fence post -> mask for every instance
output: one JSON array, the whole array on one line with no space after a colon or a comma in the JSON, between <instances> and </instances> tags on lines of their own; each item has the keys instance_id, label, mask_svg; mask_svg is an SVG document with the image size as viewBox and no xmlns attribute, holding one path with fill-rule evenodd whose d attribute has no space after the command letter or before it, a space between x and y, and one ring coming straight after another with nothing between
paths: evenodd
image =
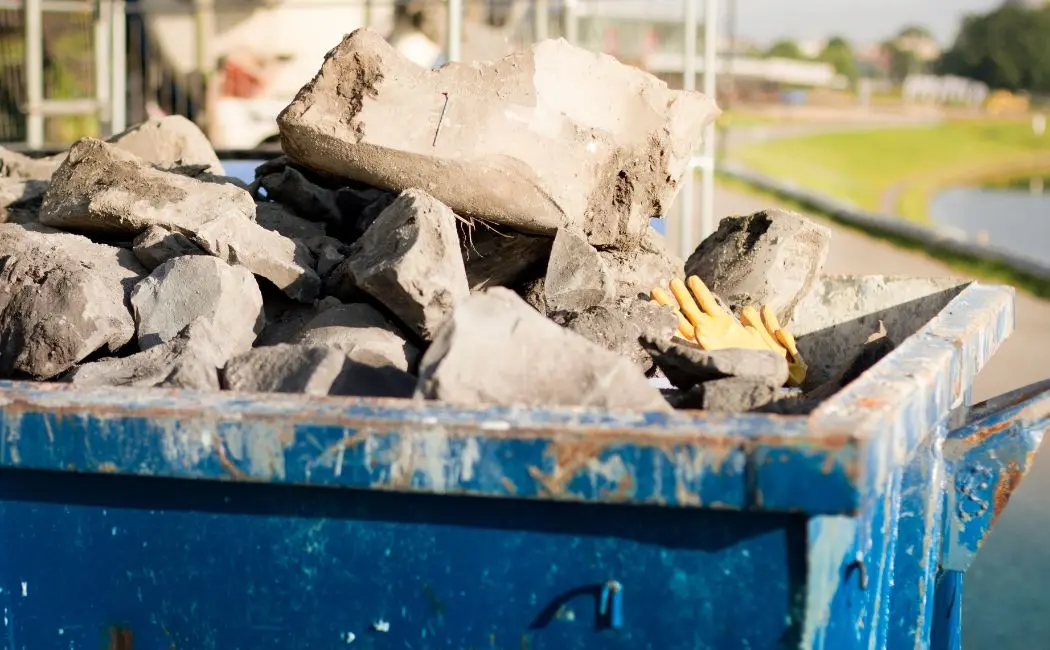
<instances>
[{"instance_id":1,"label":"fence post","mask_svg":"<svg viewBox=\"0 0 1050 650\"><path fill-rule=\"evenodd\" d=\"M108 137L114 134L112 126L112 109L110 95L111 74L110 69L110 53L111 49L110 40L112 25L110 0L95 0L94 46L95 84L95 93L99 108L99 118L100 134L104 137Z\"/></svg>"},{"instance_id":2,"label":"fence post","mask_svg":"<svg viewBox=\"0 0 1050 650\"><path fill-rule=\"evenodd\" d=\"M23 7L24 13L24 58L27 102L25 107L27 136L26 143L30 149L38 149L43 147L45 138L43 109L44 91L44 62L43 51L42 0L25 0Z\"/></svg>"},{"instance_id":3,"label":"fence post","mask_svg":"<svg viewBox=\"0 0 1050 650\"><path fill-rule=\"evenodd\" d=\"M685 260L693 252L694 240L693 216L695 197L695 168L692 158L684 177L679 195L680 211L679 240L680 255ZM694 91L696 86L696 59L698 19L697 12L697 0L685 0L683 64L682 69L683 73L682 86L685 91Z\"/></svg>"},{"instance_id":4,"label":"fence post","mask_svg":"<svg viewBox=\"0 0 1050 650\"><path fill-rule=\"evenodd\" d=\"M706 127L703 139L703 153L706 163L702 170L703 179L701 213L700 238L705 238L714 232L715 223L714 214L714 167L716 130L713 123ZM716 74L717 62L717 0L706 0L705 7L704 68L704 92L711 100L717 100Z\"/></svg>"},{"instance_id":5,"label":"fence post","mask_svg":"<svg viewBox=\"0 0 1050 650\"><path fill-rule=\"evenodd\" d=\"M125 0L111 0L111 13L110 102L110 126L112 133L119 133L127 129L127 27L126 4Z\"/></svg>"},{"instance_id":6,"label":"fence post","mask_svg":"<svg viewBox=\"0 0 1050 650\"><path fill-rule=\"evenodd\" d=\"M549 5L548 0L533 0L534 42L539 42L548 38L548 29Z\"/></svg>"},{"instance_id":7,"label":"fence post","mask_svg":"<svg viewBox=\"0 0 1050 650\"><path fill-rule=\"evenodd\" d=\"M459 61L461 57L462 29L463 13L463 4L462 0L447 0L447 39L446 48L448 61Z\"/></svg>"}]
</instances>

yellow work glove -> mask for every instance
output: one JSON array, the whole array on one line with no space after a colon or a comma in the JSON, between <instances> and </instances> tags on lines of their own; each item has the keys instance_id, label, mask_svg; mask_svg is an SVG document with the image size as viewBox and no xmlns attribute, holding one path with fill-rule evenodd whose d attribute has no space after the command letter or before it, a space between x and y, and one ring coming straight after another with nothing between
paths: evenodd
<instances>
[{"instance_id":1,"label":"yellow work glove","mask_svg":"<svg viewBox=\"0 0 1050 650\"><path fill-rule=\"evenodd\" d=\"M781 327L772 309L767 306L760 312L750 306L742 309L740 322L728 311L722 308L706 286L697 276L690 276L685 283L676 278L669 283L671 295L661 288L653 288L650 294L652 299L659 304L672 306L676 311L679 319L677 334L707 350L738 348L774 351L786 357L789 364L789 385L798 386L804 380L807 369L799 354L793 336Z\"/></svg>"}]
</instances>

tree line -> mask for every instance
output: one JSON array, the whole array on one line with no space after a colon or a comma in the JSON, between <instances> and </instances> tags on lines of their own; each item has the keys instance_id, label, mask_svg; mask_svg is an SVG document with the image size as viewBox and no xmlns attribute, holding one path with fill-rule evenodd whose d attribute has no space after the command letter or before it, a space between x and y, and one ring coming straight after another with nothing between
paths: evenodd
<instances>
[{"instance_id":1,"label":"tree line","mask_svg":"<svg viewBox=\"0 0 1050 650\"><path fill-rule=\"evenodd\" d=\"M918 26L907 27L881 45L890 78L898 82L910 74L921 72L961 76L986 83L990 88L1029 92L1042 95L1050 94L1050 3L1035 8L1007 3L987 13L967 15L952 46L935 59L926 61L911 47L915 40L930 37L928 31ZM841 37L830 38L815 59L829 63L840 73L852 82L868 73L860 63L851 44ZM760 54L771 57L807 59L796 42L782 39Z\"/></svg>"}]
</instances>

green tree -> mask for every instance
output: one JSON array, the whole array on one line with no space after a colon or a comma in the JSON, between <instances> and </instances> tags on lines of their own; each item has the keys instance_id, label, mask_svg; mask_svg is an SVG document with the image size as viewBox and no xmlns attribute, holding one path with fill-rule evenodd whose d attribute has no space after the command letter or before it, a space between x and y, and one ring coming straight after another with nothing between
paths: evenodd
<instances>
[{"instance_id":1,"label":"green tree","mask_svg":"<svg viewBox=\"0 0 1050 650\"><path fill-rule=\"evenodd\" d=\"M837 73L846 77L852 85L858 77L858 65L853 49L848 41L841 37L836 36L829 39L819 56L819 60L832 65Z\"/></svg>"},{"instance_id":2,"label":"green tree","mask_svg":"<svg viewBox=\"0 0 1050 650\"><path fill-rule=\"evenodd\" d=\"M887 41L882 44L883 51L886 55L889 61L889 78L896 83L901 83L908 75L918 73L923 71L923 64L914 53L906 49L901 48L895 40Z\"/></svg>"},{"instance_id":3,"label":"green tree","mask_svg":"<svg viewBox=\"0 0 1050 650\"><path fill-rule=\"evenodd\" d=\"M936 70L943 74L953 74L981 81L993 88L1040 93L1050 93L1050 6L1031 8L1015 5L1003 5L989 13L967 16L953 45L940 59Z\"/></svg>"},{"instance_id":4,"label":"green tree","mask_svg":"<svg viewBox=\"0 0 1050 650\"><path fill-rule=\"evenodd\" d=\"M791 59L805 59L807 58L801 50L798 44L794 40L784 39L774 43L766 52L766 57L773 57Z\"/></svg>"}]
</instances>

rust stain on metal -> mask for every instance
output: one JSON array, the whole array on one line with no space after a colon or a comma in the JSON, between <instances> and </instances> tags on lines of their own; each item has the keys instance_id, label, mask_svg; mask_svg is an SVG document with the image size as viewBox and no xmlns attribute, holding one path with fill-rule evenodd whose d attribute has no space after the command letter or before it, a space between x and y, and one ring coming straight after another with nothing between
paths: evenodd
<instances>
[{"instance_id":1,"label":"rust stain on metal","mask_svg":"<svg viewBox=\"0 0 1050 650\"><path fill-rule=\"evenodd\" d=\"M247 479L247 474L233 463L228 456L224 441L218 436L214 446L220 466L233 478L239 480Z\"/></svg>"},{"instance_id":2,"label":"rust stain on metal","mask_svg":"<svg viewBox=\"0 0 1050 650\"><path fill-rule=\"evenodd\" d=\"M990 426L979 429L965 438L963 441L965 445L975 446L984 442L996 434L1009 428L1016 422L1013 419Z\"/></svg>"},{"instance_id":3,"label":"rust stain on metal","mask_svg":"<svg viewBox=\"0 0 1050 650\"><path fill-rule=\"evenodd\" d=\"M114 625L109 627L109 643L106 650L133 650L133 636L132 632L129 628Z\"/></svg>"},{"instance_id":4,"label":"rust stain on metal","mask_svg":"<svg viewBox=\"0 0 1050 650\"><path fill-rule=\"evenodd\" d=\"M509 495L517 495L517 488L513 482L509 478L504 476L500 480L501 484Z\"/></svg>"},{"instance_id":5,"label":"rust stain on metal","mask_svg":"<svg viewBox=\"0 0 1050 650\"><path fill-rule=\"evenodd\" d=\"M612 490L606 488L602 490L602 495L613 500L626 500L630 498L635 485L634 475L629 472L623 475L617 483L616 488Z\"/></svg>"},{"instance_id":6,"label":"rust stain on metal","mask_svg":"<svg viewBox=\"0 0 1050 650\"><path fill-rule=\"evenodd\" d=\"M1001 471L993 492L993 514L990 525L994 526L999 516L1007 504L1013 492L1021 482L1025 474L1025 468L1018 465L1017 461L1010 461ZM1030 466L1034 452L1028 454L1026 466Z\"/></svg>"},{"instance_id":7,"label":"rust stain on metal","mask_svg":"<svg viewBox=\"0 0 1050 650\"><path fill-rule=\"evenodd\" d=\"M117 466L112 462L106 461L98 464L97 469L100 473L110 473L110 474L119 472Z\"/></svg>"},{"instance_id":8,"label":"rust stain on metal","mask_svg":"<svg viewBox=\"0 0 1050 650\"><path fill-rule=\"evenodd\" d=\"M529 475L539 483L544 490L551 496L559 496L565 491L565 487L588 462L598 458L602 452L612 444L612 440L603 440L599 437L573 436L570 441L566 435L554 437L552 449L548 452L553 456L554 465L553 472L549 475L544 473L542 469L532 466L528 468Z\"/></svg>"}]
</instances>

